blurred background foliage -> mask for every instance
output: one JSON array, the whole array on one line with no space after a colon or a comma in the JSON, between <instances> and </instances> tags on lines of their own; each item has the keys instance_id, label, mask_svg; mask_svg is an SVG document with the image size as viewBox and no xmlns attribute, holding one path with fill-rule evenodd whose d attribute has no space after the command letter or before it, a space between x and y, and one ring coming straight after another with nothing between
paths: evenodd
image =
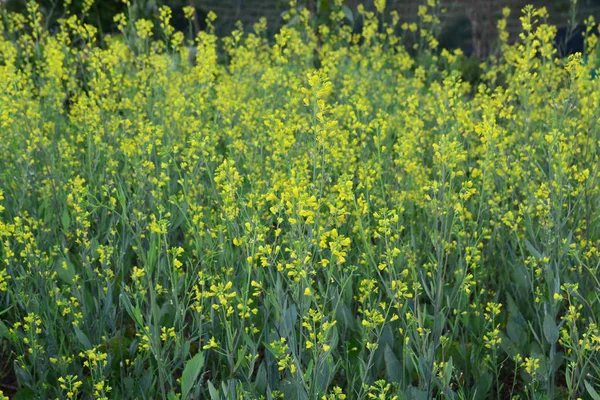
<instances>
[{"instance_id":1,"label":"blurred background foliage","mask_svg":"<svg viewBox=\"0 0 600 400\"><path fill-rule=\"evenodd\" d=\"M437 38L441 48L454 49L460 48L464 54L460 64L463 78L472 83L478 83L481 61L494 54L496 38L496 22L500 17L503 6L513 9L507 30L514 33L514 40L521 27L519 19L523 5L531 3L536 7L547 6L551 17L550 23L559 27L555 42L563 55L583 51L583 20L591 15L600 20L600 0L441 0L440 14L441 28ZM89 8L84 19L86 23L96 26L102 34L116 34L118 30L113 16L124 12L131 19L145 18L157 20L159 6L168 5L173 11L171 23L176 29L184 32L189 39L205 27L205 20L209 11L214 11L218 17L214 23L216 35L225 36L238 27L239 20L246 29L252 29L253 24L265 16L268 22L267 34L272 37L284 23L293 24L299 22L292 19L286 22L283 16L290 7L290 0L98 0L37 0L45 17L45 24L51 31L59 19L68 13L82 15L85 7ZM328 23L333 0L294 0L295 7L309 9L315 26ZM400 23L416 21L418 5L426 4L427 0L387 0L387 11L396 10L400 17ZM373 0L345 0L346 23L353 26L355 32L360 32L362 25L361 17L356 10L360 4L366 9L374 9ZM25 12L27 0L0 0L0 6L10 11ZM187 6L192 6L195 10L194 25L191 30L182 10ZM409 34L405 39L409 51L412 44Z\"/></svg>"},{"instance_id":2,"label":"blurred background foliage","mask_svg":"<svg viewBox=\"0 0 600 400\"><path fill-rule=\"evenodd\" d=\"M167 5L172 8L173 12L172 24L178 29L185 32L187 28L187 22L183 14L183 7L193 5L200 14L198 19L201 23L206 15L202 12L196 1L180 0L130 0L130 7L122 0L95 0L87 13L86 22L94 25L103 33L113 33L117 31L113 18L120 13L130 13L132 19L146 18L151 19L156 18L160 5ZM68 8L71 14L81 14L85 6L91 0L37 0L46 19L47 26L51 28L55 25L58 19L65 16ZM26 10L27 0L4 0L6 10L24 13Z\"/></svg>"},{"instance_id":3,"label":"blurred background foliage","mask_svg":"<svg viewBox=\"0 0 600 400\"><path fill-rule=\"evenodd\" d=\"M196 12L195 32L203 28L206 16L209 11L215 11L218 17L215 25L217 34L226 35L236 28L236 21L241 21L248 30L262 16L267 17L270 35L275 34L284 21L282 16L290 6L290 0L129 0L130 6L129 11L124 0L38 0L45 16L48 28L56 24L57 19L65 15L67 8L74 14L80 14L87 3L93 3L86 17L86 22L97 26L102 33L113 33L117 31L113 18L116 14L124 12L134 19L143 18L152 19L158 15L158 8L163 5L168 5L173 11L172 25L183 32L188 32L188 24L183 13L183 7L193 6ZM446 12L442 18L442 29L438 39L442 47L451 49L460 48L468 55L477 52L478 47L486 49L475 55L481 59L489 53L489 42L480 47L476 41L490 42L494 40L495 26L503 7L509 7L514 11L511 17L513 26L508 26L508 31L520 32L519 11L525 4L532 3L536 7L546 6L552 18L551 23L557 25L559 29L558 39L565 41L575 39L569 46L572 51L578 51L578 41L569 34L569 28L575 28L589 15L593 15L600 20L600 0L441 0L442 7ZM295 0L296 7L308 9L313 17L315 25L328 22L333 0ZM410 22L417 19L418 5L426 4L426 0L387 0L387 10L397 10L402 21ZM373 0L346 0L348 21L358 32L363 24L355 10L362 4L366 9L374 9ZM25 12L27 0L0 0L9 11Z\"/></svg>"}]
</instances>

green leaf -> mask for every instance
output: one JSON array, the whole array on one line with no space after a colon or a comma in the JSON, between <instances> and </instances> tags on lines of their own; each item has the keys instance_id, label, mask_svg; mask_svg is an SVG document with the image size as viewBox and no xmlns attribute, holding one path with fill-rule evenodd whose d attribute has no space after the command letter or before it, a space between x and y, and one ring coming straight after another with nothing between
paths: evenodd
<instances>
[{"instance_id":1,"label":"green leaf","mask_svg":"<svg viewBox=\"0 0 600 400\"><path fill-rule=\"evenodd\" d=\"M4 338L9 339L9 330L7 326L0 320L0 338Z\"/></svg>"},{"instance_id":2,"label":"green leaf","mask_svg":"<svg viewBox=\"0 0 600 400\"><path fill-rule=\"evenodd\" d=\"M533 245L529 240L525 239L525 244L531 254L538 259L542 259L543 257L543 256Z\"/></svg>"},{"instance_id":3,"label":"green leaf","mask_svg":"<svg viewBox=\"0 0 600 400\"><path fill-rule=\"evenodd\" d=\"M62 213L61 216L61 222L64 230L67 232L70 226L70 217L67 208L64 208Z\"/></svg>"},{"instance_id":4,"label":"green leaf","mask_svg":"<svg viewBox=\"0 0 600 400\"><path fill-rule=\"evenodd\" d=\"M299 24L301 20L299 15L295 15L288 21L287 25L289 26L293 26Z\"/></svg>"},{"instance_id":5,"label":"green leaf","mask_svg":"<svg viewBox=\"0 0 600 400\"><path fill-rule=\"evenodd\" d=\"M517 322L517 318L511 317L506 326L506 331L511 341L517 345L521 345L523 336L525 332L522 326Z\"/></svg>"},{"instance_id":6,"label":"green leaf","mask_svg":"<svg viewBox=\"0 0 600 400\"><path fill-rule=\"evenodd\" d=\"M444 372L444 383L446 387L448 387L452 378L453 364L453 360L451 356L448 361L445 365Z\"/></svg>"},{"instance_id":7,"label":"green leaf","mask_svg":"<svg viewBox=\"0 0 600 400\"><path fill-rule=\"evenodd\" d=\"M554 345L558 341L559 335L559 330L553 318L550 314L546 313L544 318L543 327L544 335L549 344Z\"/></svg>"},{"instance_id":8,"label":"green leaf","mask_svg":"<svg viewBox=\"0 0 600 400\"><path fill-rule=\"evenodd\" d=\"M344 5L343 7L342 5L342 10L345 16L349 21L353 26L354 24L354 18L353 14L351 10L348 6Z\"/></svg>"},{"instance_id":9,"label":"green leaf","mask_svg":"<svg viewBox=\"0 0 600 400\"><path fill-rule=\"evenodd\" d=\"M387 346L393 347L394 343L394 338L393 333L390 326L386 325L384 327L378 343L379 347L375 352L373 359L374 370L377 371L385 369L385 350Z\"/></svg>"},{"instance_id":10,"label":"green leaf","mask_svg":"<svg viewBox=\"0 0 600 400\"><path fill-rule=\"evenodd\" d=\"M183 371L181 380L182 394L182 400L185 400L189 394L199 375L201 371L204 366L204 353L200 352L195 355L192 359L188 360L185 366Z\"/></svg>"},{"instance_id":11,"label":"green leaf","mask_svg":"<svg viewBox=\"0 0 600 400\"><path fill-rule=\"evenodd\" d=\"M142 393L146 393L150 391L154 383L154 375L152 370L150 369L149 368L139 381L139 389Z\"/></svg>"},{"instance_id":12,"label":"green leaf","mask_svg":"<svg viewBox=\"0 0 600 400\"><path fill-rule=\"evenodd\" d=\"M517 323L522 327L524 326L525 322L523 316L519 307L516 302L513 298L509 293L506 293L507 307L510 315L510 319Z\"/></svg>"},{"instance_id":13,"label":"green leaf","mask_svg":"<svg viewBox=\"0 0 600 400\"><path fill-rule=\"evenodd\" d=\"M26 389L24 390L29 390L25 388L28 387L32 387L33 383L33 379L29 373L24 369L20 366L18 366L15 362L14 368L14 372L17 378L17 383L18 381L21 386L25 386L20 390Z\"/></svg>"},{"instance_id":14,"label":"green leaf","mask_svg":"<svg viewBox=\"0 0 600 400\"><path fill-rule=\"evenodd\" d=\"M386 371L390 382L396 382L400 383L402 379L402 367L399 361L396 357L393 351L390 347L386 345L384 353L384 357L386 366Z\"/></svg>"},{"instance_id":15,"label":"green leaf","mask_svg":"<svg viewBox=\"0 0 600 400\"><path fill-rule=\"evenodd\" d=\"M488 399L488 393L492 386L493 382L492 376L490 373L486 373L481 375L477 382L476 389L476 397L474 398L481 399Z\"/></svg>"},{"instance_id":16,"label":"green leaf","mask_svg":"<svg viewBox=\"0 0 600 400\"><path fill-rule=\"evenodd\" d=\"M592 386L588 381L584 381L584 384L588 392L592 398L594 400L600 400L600 395Z\"/></svg>"},{"instance_id":17,"label":"green leaf","mask_svg":"<svg viewBox=\"0 0 600 400\"><path fill-rule=\"evenodd\" d=\"M281 385L281 389L280 389L283 394L283 398L288 399L303 400L309 398L304 387L299 380L294 380L290 381L284 381Z\"/></svg>"},{"instance_id":18,"label":"green leaf","mask_svg":"<svg viewBox=\"0 0 600 400\"><path fill-rule=\"evenodd\" d=\"M512 273L512 277L517 286L519 290L525 291L530 287L528 271L522 264L515 264Z\"/></svg>"},{"instance_id":19,"label":"green leaf","mask_svg":"<svg viewBox=\"0 0 600 400\"><path fill-rule=\"evenodd\" d=\"M332 363L331 359L327 359L321 363L317 363L317 366L315 370L315 389L319 392L325 392L329 386L337 370L337 366Z\"/></svg>"},{"instance_id":20,"label":"green leaf","mask_svg":"<svg viewBox=\"0 0 600 400\"><path fill-rule=\"evenodd\" d=\"M297 320L298 316L296 307L293 303L289 308L284 308L282 313L282 317L284 324L279 327L281 335L286 338L293 330Z\"/></svg>"},{"instance_id":21,"label":"green leaf","mask_svg":"<svg viewBox=\"0 0 600 400\"><path fill-rule=\"evenodd\" d=\"M418 400L426 400L427 398L427 391L421 390L413 386L409 386L407 392L408 394L408 398Z\"/></svg>"},{"instance_id":22,"label":"green leaf","mask_svg":"<svg viewBox=\"0 0 600 400\"><path fill-rule=\"evenodd\" d=\"M557 352L553 358L552 361L552 365L550 365L552 373L558 371L563 365L563 361L564 363L565 356L563 352Z\"/></svg>"},{"instance_id":23,"label":"green leaf","mask_svg":"<svg viewBox=\"0 0 600 400\"><path fill-rule=\"evenodd\" d=\"M258 369L254 385L255 389L259 394L263 394L266 392L267 386L267 375L265 366L263 361L260 365Z\"/></svg>"},{"instance_id":24,"label":"green leaf","mask_svg":"<svg viewBox=\"0 0 600 400\"><path fill-rule=\"evenodd\" d=\"M22 388L17 391L17 392L13 398L13 399L18 400L32 400L36 398L35 394L31 389L27 388Z\"/></svg>"},{"instance_id":25,"label":"green leaf","mask_svg":"<svg viewBox=\"0 0 600 400\"><path fill-rule=\"evenodd\" d=\"M349 307L345 303L341 303L338 307L336 311L336 319L340 325L344 330L351 329L355 329L355 320L353 315Z\"/></svg>"},{"instance_id":26,"label":"green leaf","mask_svg":"<svg viewBox=\"0 0 600 400\"><path fill-rule=\"evenodd\" d=\"M128 314L139 327L143 327L144 325L142 319L141 313L138 307L134 309L128 296L126 293L121 293L119 297L124 307Z\"/></svg>"},{"instance_id":27,"label":"green leaf","mask_svg":"<svg viewBox=\"0 0 600 400\"><path fill-rule=\"evenodd\" d=\"M219 393L210 380L207 383L211 400L220 400L220 397Z\"/></svg>"},{"instance_id":28,"label":"green leaf","mask_svg":"<svg viewBox=\"0 0 600 400\"><path fill-rule=\"evenodd\" d=\"M313 368L314 368L314 360L311 359L309 363L304 372L304 379L307 381L311 380Z\"/></svg>"},{"instance_id":29,"label":"green leaf","mask_svg":"<svg viewBox=\"0 0 600 400\"><path fill-rule=\"evenodd\" d=\"M75 325L73 325L73 328L77 337L77 338L82 345L87 350L91 349L92 347L91 343L88 338L83 331Z\"/></svg>"},{"instance_id":30,"label":"green leaf","mask_svg":"<svg viewBox=\"0 0 600 400\"><path fill-rule=\"evenodd\" d=\"M178 400L179 398L173 390L172 390L168 393L167 398L167 400Z\"/></svg>"},{"instance_id":31,"label":"green leaf","mask_svg":"<svg viewBox=\"0 0 600 400\"><path fill-rule=\"evenodd\" d=\"M72 284L76 274L73 264L66 258L59 261L56 265L55 269L59 278L66 284ZM66 266L66 268L63 267Z\"/></svg>"},{"instance_id":32,"label":"green leaf","mask_svg":"<svg viewBox=\"0 0 600 400\"><path fill-rule=\"evenodd\" d=\"M160 245L160 237L156 234L152 234L150 240L150 244L147 257L147 264L146 268L150 274L153 272L156 265L159 259Z\"/></svg>"},{"instance_id":33,"label":"green leaf","mask_svg":"<svg viewBox=\"0 0 600 400\"><path fill-rule=\"evenodd\" d=\"M242 365L242 364L247 363L247 360L244 355L247 353L247 346L243 345L238 348L237 353L237 361L235 365L234 370L235 371L239 370Z\"/></svg>"}]
</instances>

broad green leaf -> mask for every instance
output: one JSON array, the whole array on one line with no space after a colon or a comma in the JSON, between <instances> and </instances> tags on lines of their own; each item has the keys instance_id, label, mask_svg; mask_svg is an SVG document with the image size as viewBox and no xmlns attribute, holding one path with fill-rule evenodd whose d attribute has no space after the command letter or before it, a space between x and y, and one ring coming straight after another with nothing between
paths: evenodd
<instances>
[{"instance_id":1,"label":"broad green leaf","mask_svg":"<svg viewBox=\"0 0 600 400\"><path fill-rule=\"evenodd\" d=\"M172 390L168 393L167 398L167 400L179 400L179 398L173 390Z\"/></svg>"},{"instance_id":2,"label":"broad green leaf","mask_svg":"<svg viewBox=\"0 0 600 400\"><path fill-rule=\"evenodd\" d=\"M338 307L336 311L336 319L340 325L344 330L349 329L355 329L355 320L349 307L345 303L341 303Z\"/></svg>"},{"instance_id":3,"label":"broad green leaf","mask_svg":"<svg viewBox=\"0 0 600 400\"><path fill-rule=\"evenodd\" d=\"M9 330L7 326L0 320L0 338L4 338L9 339Z\"/></svg>"},{"instance_id":4,"label":"broad green leaf","mask_svg":"<svg viewBox=\"0 0 600 400\"><path fill-rule=\"evenodd\" d=\"M245 345L238 347L237 354L237 359L236 363L234 367L234 371L238 371L241 367L243 364L247 364L247 360L245 356L247 353L247 347Z\"/></svg>"},{"instance_id":5,"label":"broad green leaf","mask_svg":"<svg viewBox=\"0 0 600 400\"><path fill-rule=\"evenodd\" d=\"M220 400L220 397L219 393L211 381L208 381L207 383L211 400Z\"/></svg>"},{"instance_id":6,"label":"broad green leaf","mask_svg":"<svg viewBox=\"0 0 600 400\"><path fill-rule=\"evenodd\" d=\"M594 400L600 400L600 395L592 386L588 381L584 381L584 384L589 394L592 398Z\"/></svg>"},{"instance_id":7,"label":"broad green leaf","mask_svg":"<svg viewBox=\"0 0 600 400\"><path fill-rule=\"evenodd\" d=\"M22 388L17 391L17 393L12 398L15 400L31 400L36 399L35 393L30 389L28 388Z\"/></svg>"},{"instance_id":8,"label":"broad green leaf","mask_svg":"<svg viewBox=\"0 0 600 400\"><path fill-rule=\"evenodd\" d=\"M188 360L185 366L183 371L181 381L182 395L181 399L185 400L190 392L204 366L204 353L200 352L195 355L192 359Z\"/></svg>"},{"instance_id":9,"label":"broad green leaf","mask_svg":"<svg viewBox=\"0 0 600 400\"><path fill-rule=\"evenodd\" d=\"M543 256L533 245L529 240L525 239L525 244L528 249L532 255L538 259L542 259L543 257Z\"/></svg>"},{"instance_id":10,"label":"broad green leaf","mask_svg":"<svg viewBox=\"0 0 600 400\"><path fill-rule=\"evenodd\" d=\"M554 345L558 341L559 335L559 330L553 318L550 314L546 313L544 318L543 327L544 335L549 344Z\"/></svg>"},{"instance_id":11,"label":"broad green leaf","mask_svg":"<svg viewBox=\"0 0 600 400\"><path fill-rule=\"evenodd\" d=\"M408 398L418 400L426 400L427 398L427 391L421 390L416 387L410 385L407 391L408 393Z\"/></svg>"},{"instance_id":12,"label":"broad green leaf","mask_svg":"<svg viewBox=\"0 0 600 400\"><path fill-rule=\"evenodd\" d=\"M386 345L384 353L384 357L386 366L386 370L388 378L390 382L401 382L402 378L402 367L399 361L390 347Z\"/></svg>"},{"instance_id":13,"label":"broad green leaf","mask_svg":"<svg viewBox=\"0 0 600 400\"><path fill-rule=\"evenodd\" d=\"M65 283L72 284L76 274L75 269L72 263L67 259L61 259L56 265L55 269L59 278Z\"/></svg>"},{"instance_id":14,"label":"broad green leaf","mask_svg":"<svg viewBox=\"0 0 600 400\"><path fill-rule=\"evenodd\" d=\"M294 380L289 381L285 381L281 386L281 391L284 396L283 398L287 399L308 400L309 398L304 387L299 380Z\"/></svg>"},{"instance_id":15,"label":"broad green leaf","mask_svg":"<svg viewBox=\"0 0 600 400\"><path fill-rule=\"evenodd\" d=\"M513 343L520 345L521 343L521 339L525 332L522 326L517 322L517 318L511 317L507 323L506 330L507 334Z\"/></svg>"},{"instance_id":16,"label":"broad green leaf","mask_svg":"<svg viewBox=\"0 0 600 400\"><path fill-rule=\"evenodd\" d=\"M337 366L332 363L331 359L327 359L321 363L317 363L317 368L315 371L316 380L315 381L315 388L320 392L325 392L329 386L337 370Z\"/></svg>"},{"instance_id":17,"label":"broad green leaf","mask_svg":"<svg viewBox=\"0 0 600 400\"><path fill-rule=\"evenodd\" d=\"M520 264L515 264L512 273L512 277L514 281L517 285L520 290L527 290L530 286L530 281L529 277L528 272L524 265Z\"/></svg>"},{"instance_id":18,"label":"broad green leaf","mask_svg":"<svg viewBox=\"0 0 600 400\"><path fill-rule=\"evenodd\" d=\"M490 373L486 373L481 375L477 382L476 386L477 394L476 399L488 399L488 393L492 386L493 382L493 378Z\"/></svg>"},{"instance_id":19,"label":"broad green leaf","mask_svg":"<svg viewBox=\"0 0 600 400\"><path fill-rule=\"evenodd\" d=\"M267 375L265 366L263 361L260 365L257 372L256 378L254 384L255 389L258 393L263 394L266 392L267 386Z\"/></svg>"},{"instance_id":20,"label":"broad green leaf","mask_svg":"<svg viewBox=\"0 0 600 400\"><path fill-rule=\"evenodd\" d=\"M155 376L152 370L148 369L139 381L139 389L142 393L146 393L150 391L153 384L155 380Z\"/></svg>"},{"instance_id":21,"label":"broad green leaf","mask_svg":"<svg viewBox=\"0 0 600 400\"><path fill-rule=\"evenodd\" d=\"M453 360L451 356L448 361L445 365L444 372L444 382L446 386L449 386L452 378L453 364Z\"/></svg>"},{"instance_id":22,"label":"broad green leaf","mask_svg":"<svg viewBox=\"0 0 600 400\"><path fill-rule=\"evenodd\" d=\"M64 230L67 232L70 226L70 217L67 208L64 208L62 213L61 216L61 222Z\"/></svg>"},{"instance_id":23,"label":"broad green leaf","mask_svg":"<svg viewBox=\"0 0 600 400\"><path fill-rule=\"evenodd\" d=\"M75 325L73 325L73 328L77 337L77 338L82 345L87 350L91 349L92 347L91 343L88 338L83 331Z\"/></svg>"},{"instance_id":24,"label":"broad green leaf","mask_svg":"<svg viewBox=\"0 0 600 400\"><path fill-rule=\"evenodd\" d=\"M139 327L143 327L143 323L141 313L137 307L134 309L128 296L126 293L121 293L119 297L120 297L121 302L123 305L128 314L132 319Z\"/></svg>"},{"instance_id":25,"label":"broad green leaf","mask_svg":"<svg viewBox=\"0 0 600 400\"><path fill-rule=\"evenodd\" d=\"M354 18L353 13L349 7L345 5L343 6L342 7L342 11L346 17L353 26L354 23Z\"/></svg>"}]
</instances>

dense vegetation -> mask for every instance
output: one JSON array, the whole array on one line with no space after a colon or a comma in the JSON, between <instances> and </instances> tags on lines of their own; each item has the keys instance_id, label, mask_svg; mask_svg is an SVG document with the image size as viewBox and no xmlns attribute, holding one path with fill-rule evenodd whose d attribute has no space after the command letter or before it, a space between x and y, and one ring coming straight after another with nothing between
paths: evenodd
<instances>
[{"instance_id":1,"label":"dense vegetation","mask_svg":"<svg viewBox=\"0 0 600 400\"><path fill-rule=\"evenodd\" d=\"M600 79L593 74L598 58L595 22L588 18L584 53L559 59L554 42L557 29L546 24L547 11L529 6L522 10L522 35L510 45L506 31L507 9L499 21L498 52L481 66L479 82L469 82L461 74L462 53L438 48L439 8L434 0L419 9L420 24L402 24L397 14L385 12L385 0L375 0L375 11L358 10L364 26L359 35L343 22L350 17L338 0L327 24L315 26L307 11L292 4L286 25L270 41L264 21L219 40L214 34L212 12L192 45L170 25L171 10L160 7L159 24L124 13L114 16L121 35L103 36L84 21L86 9L64 15L50 33L35 1L21 14L2 11L0 33L0 389L17 399L40 398L381 399L600 398Z\"/></svg>"}]
</instances>

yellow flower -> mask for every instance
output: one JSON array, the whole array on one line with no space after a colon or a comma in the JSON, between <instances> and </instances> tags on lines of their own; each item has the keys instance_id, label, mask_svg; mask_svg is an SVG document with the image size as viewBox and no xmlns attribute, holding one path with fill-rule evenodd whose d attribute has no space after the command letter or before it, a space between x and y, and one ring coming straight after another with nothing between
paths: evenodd
<instances>
[{"instance_id":1,"label":"yellow flower","mask_svg":"<svg viewBox=\"0 0 600 400\"><path fill-rule=\"evenodd\" d=\"M528 357L524 360L523 364L527 373L533 375L536 373L540 366L539 359L530 357Z\"/></svg>"},{"instance_id":2,"label":"yellow flower","mask_svg":"<svg viewBox=\"0 0 600 400\"><path fill-rule=\"evenodd\" d=\"M195 11L193 7L189 6L185 6L182 10L186 19L192 20L194 19Z\"/></svg>"},{"instance_id":3,"label":"yellow flower","mask_svg":"<svg viewBox=\"0 0 600 400\"><path fill-rule=\"evenodd\" d=\"M219 346L214 337L211 337L208 344L204 345L203 348L204 350L208 350L214 348L219 348Z\"/></svg>"}]
</instances>

